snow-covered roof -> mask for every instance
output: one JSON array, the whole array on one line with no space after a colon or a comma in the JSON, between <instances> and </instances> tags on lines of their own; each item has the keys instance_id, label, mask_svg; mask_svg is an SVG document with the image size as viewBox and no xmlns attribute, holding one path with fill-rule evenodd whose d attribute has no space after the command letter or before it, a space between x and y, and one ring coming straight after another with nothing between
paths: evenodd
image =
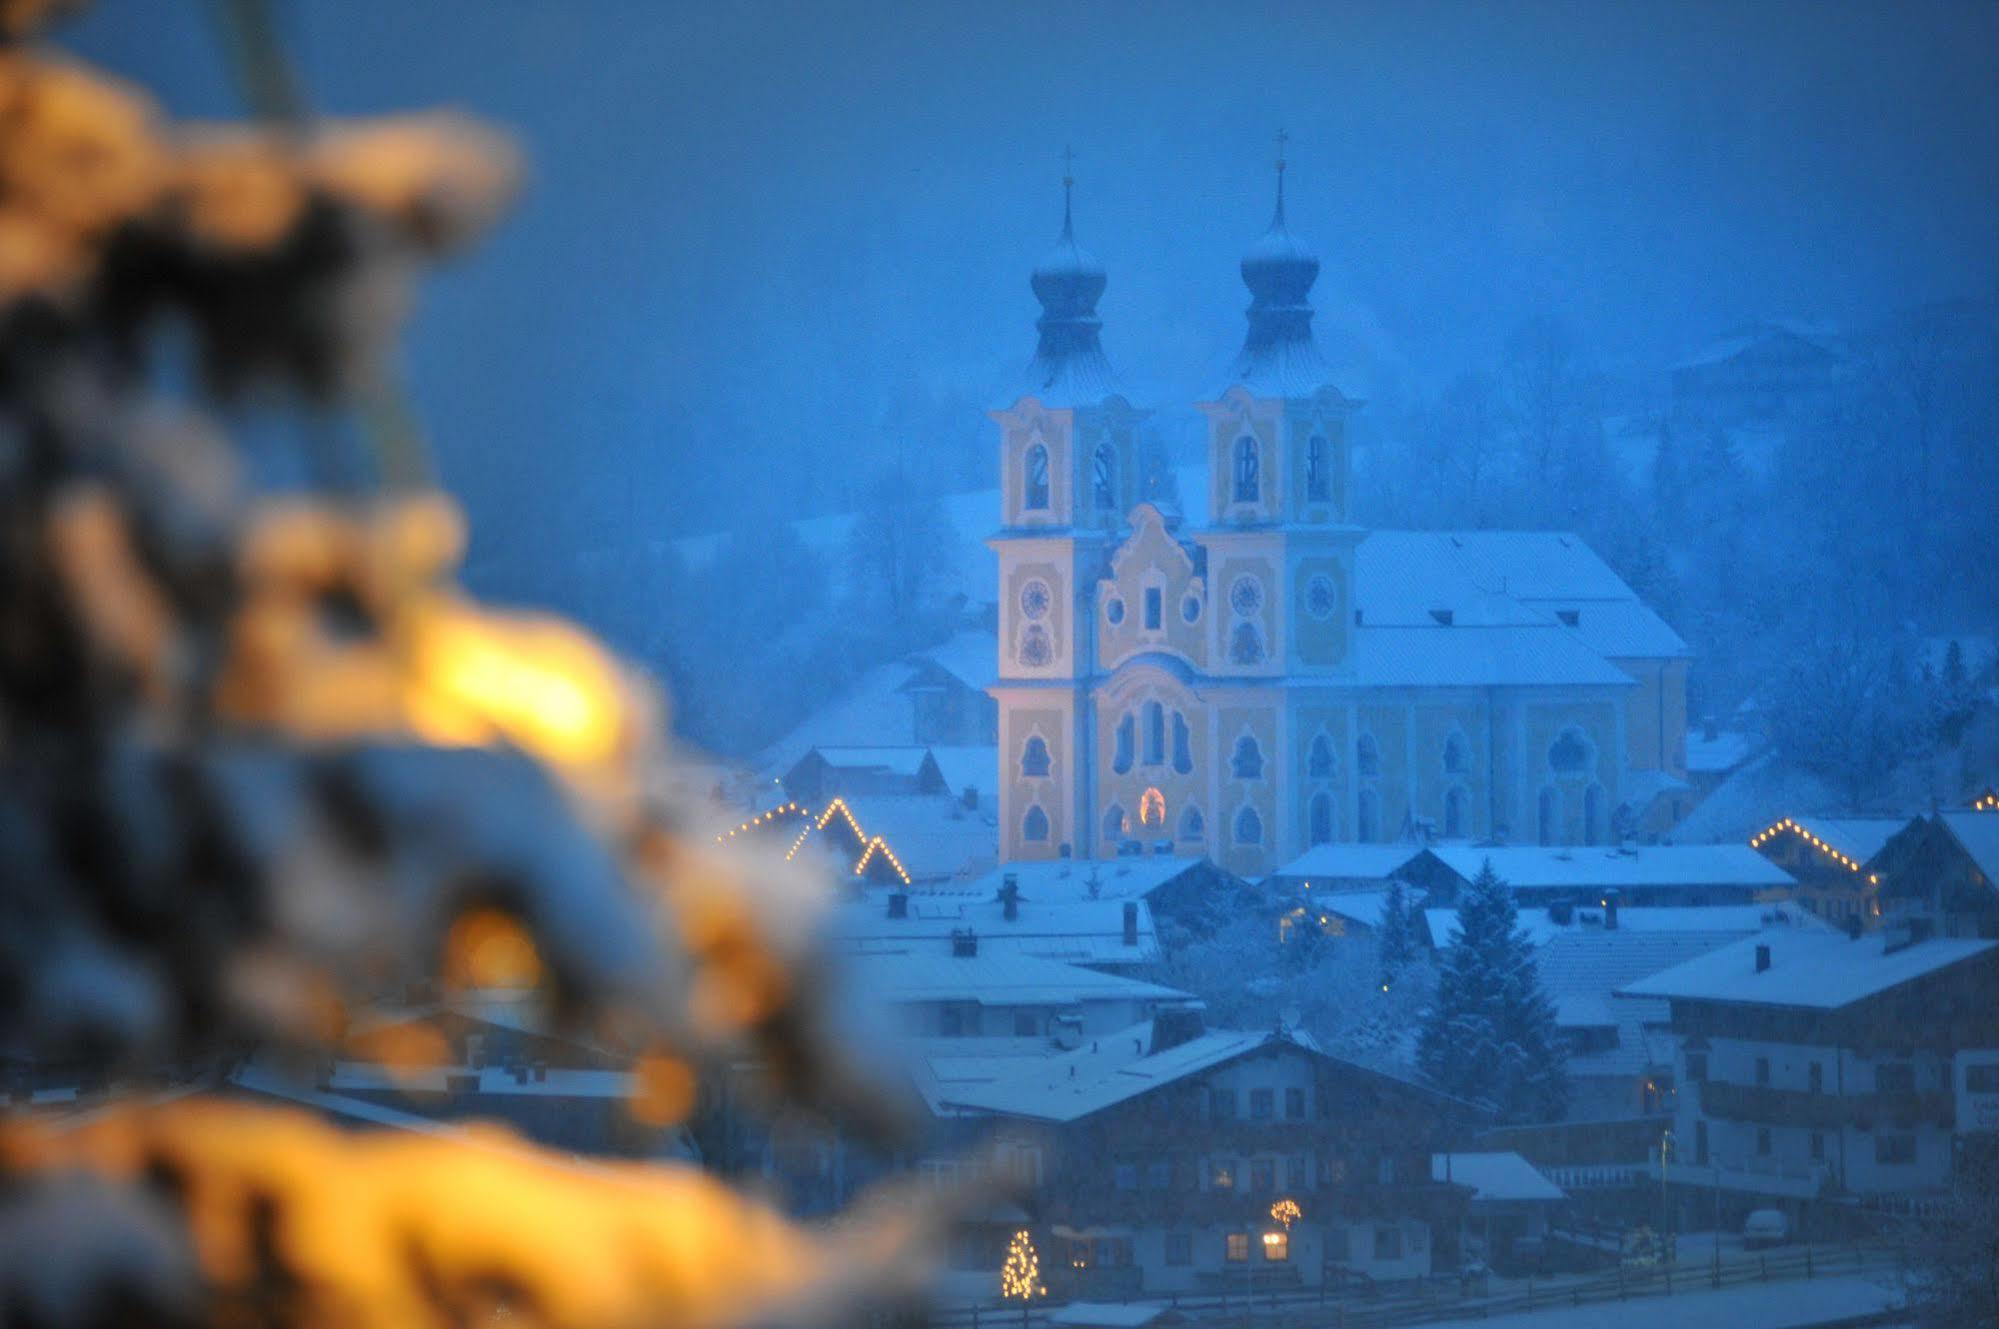
<instances>
[{"instance_id":1,"label":"snow-covered roof","mask_svg":"<svg viewBox=\"0 0 1999 1329\"><path fill-rule=\"evenodd\" d=\"M855 992L895 1005L944 1001L975 1002L984 1006L1067 1006L1106 1001L1187 1001L1190 994L1162 985L1020 953L992 953L982 946L976 955L962 956L933 952L848 952L838 961Z\"/></svg>"},{"instance_id":2,"label":"snow-covered roof","mask_svg":"<svg viewBox=\"0 0 1999 1329\"><path fill-rule=\"evenodd\" d=\"M1730 335L1714 340L1671 367L1676 370L1701 368L1726 362L1754 349L1777 341L1800 342L1827 358L1838 358L1834 348L1838 334L1830 324L1795 320L1782 320L1755 324Z\"/></svg>"},{"instance_id":3,"label":"snow-covered roof","mask_svg":"<svg viewBox=\"0 0 1999 1329\"><path fill-rule=\"evenodd\" d=\"M1815 930L1832 930L1832 925L1802 906L1786 903L1775 904L1619 907L1617 929L1604 929L1601 908L1575 907L1567 924L1557 922L1546 909L1522 906L1517 913L1518 927L1536 947L1553 938L1575 934L1688 934L1733 938L1768 927L1794 927ZM1452 943L1459 931L1458 910L1435 907L1421 911L1432 938L1439 947ZM1328 901L1314 901L1323 907Z\"/></svg>"},{"instance_id":4,"label":"snow-covered roof","mask_svg":"<svg viewBox=\"0 0 1999 1329\"><path fill-rule=\"evenodd\" d=\"M998 676L998 642L995 633L969 630L958 633L940 645L917 653L918 658L932 662L971 689L982 691L994 683Z\"/></svg>"},{"instance_id":5,"label":"snow-covered roof","mask_svg":"<svg viewBox=\"0 0 1999 1329\"><path fill-rule=\"evenodd\" d=\"M1939 814L1939 818L1985 877L1988 883L1999 889L1999 811L1946 811Z\"/></svg>"},{"instance_id":6,"label":"snow-covered roof","mask_svg":"<svg viewBox=\"0 0 1999 1329\"><path fill-rule=\"evenodd\" d=\"M1755 750L1756 740L1753 735L1737 731L1717 731L1711 740L1698 730L1693 730L1686 735L1686 767L1690 772L1718 774L1733 770L1749 758Z\"/></svg>"},{"instance_id":7,"label":"snow-covered roof","mask_svg":"<svg viewBox=\"0 0 1999 1329\"><path fill-rule=\"evenodd\" d=\"M1888 840L1908 826L1911 818L1906 816L1879 818L1836 818L1804 816L1788 819L1795 828L1822 842L1857 865L1864 864L1878 853Z\"/></svg>"},{"instance_id":8,"label":"snow-covered roof","mask_svg":"<svg viewBox=\"0 0 1999 1329\"><path fill-rule=\"evenodd\" d=\"M790 732L763 750L754 763L758 774L768 780L785 774L814 747L864 746L915 740L914 701L903 689L916 673L914 667L901 660L868 668L844 693L806 718Z\"/></svg>"},{"instance_id":9,"label":"snow-covered roof","mask_svg":"<svg viewBox=\"0 0 1999 1329\"><path fill-rule=\"evenodd\" d=\"M997 857L997 834L994 820L981 810L967 809L955 794L842 795L832 802L843 806L857 827L863 845L855 861L843 865L860 876L873 853L886 853L897 872L914 882L941 881L980 869ZM819 829L834 804L813 819L811 835L801 837L799 852L804 852L813 840L825 840L825 832Z\"/></svg>"},{"instance_id":10,"label":"snow-covered roof","mask_svg":"<svg viewBox=\"0 0 1999 1329\"><path fill-rule=\"evenodd\" d=\"M1379 929L1390 893L1386 891L1341 891L1312 894L1311 903L1314 908L1354 922L1371 929Z\"/></svg>"},{"instance_id":11,"label":"snow-covered roof","mask_svg":"<svg viewBox=\"0 0 1999 1329\"><path fill-rule=\"evenodd\" d=\"M1972 939L1932 938L1894 950L1888 934L1874 933L1853 940L1841 933L1800 929L1764 932L1625 986L1623 994L1824 1010L1835 1010L1930 975L1999 948L1999 942ZM1758 945L1770 948L1770 966L1759 972L1754 962Z\"/></svg>"},{"instance_id":12,"label":"snow-covered roof","mask_svg":"<svg viewBox=\"0 0 1999 1329\"><path fill-rule=\"evenodd\" d=\"M1488 860L1497 875L1516 890L1576 889L1698 888L1732 886L1762 889L1796 885L1794 877L1746 845L1649 845L1630 848L1535 846L1486 846L1439 844L1426 851L1467 881L1474 879Z\"/></svg>"},{"instance_id":13,"label":"snow-covered roof","mask_svg":"<svg viewBox=\"0 0 1999 1329\"><path fill-rule=\"evenodd\" d=\"M1349 656L1340 680L1364 687L1603 686L1629 688L1634 680L1558 624L1469 625L1454 621L1449 627L1432 620L1422 624L1384 626L1365 623L1351 632Z\"/></svg>"},{"instance_id":14,"label":"snow-covered roof","mask_svg":"<svg viewBox=\"0 0 1999 1329\"><path fill-rule=\"evenodd\" d=\"M1422 847L1413 844L1334 843L1316 845L1272 873L1272 877L1305 881L1387 881L1420 852Z\"/></svg>"},{"instance_id":15,"label":"snow-covered roof","mask_svg":"<svg viewBox=\"0 0 1999 1329\"><path fill-rule=\"evenodd\" d=\"M930 751L944 777L947 787L956 795L968 788L976 790L982 800L996 799L998 790L998 751L996 746L946 746L931 746Z\"/></svg>"},{"instance_id":16,"label":"snow-covered roof","mask_svg":"<svg viewBox=\"0 0 1999 1329\"><path fill-rule=\"evenodd\" d=\"M1008 862L964 884L966 893L991 898L996 895L1007 875L1013 876L1023 896L1047 902L1084 899L1123 900L1149 897L1153 892L1188 873L1208 867L1205 857L1132 856L1101 860L1062 859Z\"/></svg>"},{"instance_id":17,"label":"snow-covered roof","mask_svg":"<svg viewBox=\"0 0 1999 1329\"><path fill-rule=\"evenodd\" d=\"M477 1084L465 1091L484 1095L598 1099L624 1099L631 1096L633 1076L627 1071L548 1067L539 1078L531 1074L521 1079L507 1068L496 1066L474 1069L459 1067L388 1068L371 1062L337 1061L325 1085L332 1091L399 1091L446 1092L451 1082L471 1077Z\"/></svg>"},{"instance_id":18,"label":"snow-covered roof","mask_svg":"<svg viewBox=\"0 0 1999 1329\"><path fill-rule=\"evenodd\" d=\"M968 1078L950 1093L948 1102L955 1107L1053 1122L1075 1121L1162 1086L1211 1069L1267 1046L1294 1048L1307 1055L1324 1056L1307 1037L1299 1033L1211 1031L1148 1056L1153 1027L1150 1021L1093 1040L1089 1046L1043 1059L998 1067L996 1077L978 1084ZM962 1075L971 1068L956 1068Z\"/></svg>"},{"instance_id":19,"label":"snow-covered roof","mask_svg":"<svg viewBox=\"0 0 1999 1329\"><path fill-rule=\"evenodd\" d=\"M1507 1202L1561 1201L1567 1194L1516 1152L1438 1153L1432 1156L1432 1179L1436 1182L1449 1182L1473 1188L1472 1201Z\"/></svg>"},{"instance_id":20,"label":"snow-covered roof","mask_svg":"<svg viewBox=\"0 0 1999 1329\"><path fill-rule=\"evenodd\" d=\"M1136 901L1136 941L1128 946L1124 940L1122 900L1039 901L1023 894L1014 920L1007 920L1001 901L958 894L938 895L919 889L906 892L905 918L889 917L886 890L869 890L861 899L843 901L827 912L825 935L838 948L857 951L901 951L927 949L948 954L952 932L969 929L976 934L981 951L996 954L1016 953L1071 963L1128 964L1157 961L1160 951L1150 907L1142 900Z\"/></svg>"},{"instance_id":21,"label":"snow-covered roof","mask_svg":"<svg viewBox=\"0 0 1999 1329\"><path fill-rule=\"evenodd\" d=\"M929 750L922 745L866 746L815 745L813 749L828 765L841 769L876 770L912 778L919 774Z\"/></svg>"}]
</instances>

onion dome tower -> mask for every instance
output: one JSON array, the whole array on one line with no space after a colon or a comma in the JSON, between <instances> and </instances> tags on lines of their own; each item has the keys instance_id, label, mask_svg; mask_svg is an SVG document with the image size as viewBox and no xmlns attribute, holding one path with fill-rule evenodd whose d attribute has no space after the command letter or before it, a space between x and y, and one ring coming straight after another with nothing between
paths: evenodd
<instances>
[{"instance_id":1,"label":"onion dome tower","mask_svg":"<svg viewBox=\"0 0 1999 1329\"><path fill-rule=\"evenodd\" d=\"M1284 187L1286 164L1282 151L1285 135L1279 134L1275 208L1269 228L1245 253L1240 264L1241 277L1253 297L1247 311L1248 331L1229 378L1259 397L1307 398L1331 381L1332 369L1318 347L1312 332L1313 312L1308 295L1319 274L1321 263L1308 246L1290 232L1286 221Z\"/></svg>"},{"instance_id":2,"label":"onion dome tower","mask_svg":"<svg viewBox=\"0 0 1999 1329\"><path fill-rule=\"evenodd\" d=\"M1078 245L1074 235L1072 209L1073 178L1065 163L1063 224L1057 243L1031 272L1031 286L1044 311L1036 323L1040 339L1024 390L1048 405L1070 406L1098 402L1120 390L1099 340L1101 321L1095 308L1108 283L1103 264Z\"/></svg>"}]
</instances>

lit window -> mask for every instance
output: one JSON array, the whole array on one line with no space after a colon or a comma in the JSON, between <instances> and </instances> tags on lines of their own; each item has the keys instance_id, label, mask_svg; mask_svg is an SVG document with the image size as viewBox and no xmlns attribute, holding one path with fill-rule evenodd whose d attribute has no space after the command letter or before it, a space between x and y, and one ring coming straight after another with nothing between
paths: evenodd
<instances>
[{"instance_id":1,"label":"lit window","mask_svg":"<svg viewBox=\"0 0 1999 1329\"><path fill-rule=\"evenodd\" d=\"M1157 787L1148 787L1141 796L1139 819L1141 826L1151 828L1164 826L1166 821L1166 807L1164 795Z\"/></svg>"},{"instance_id":2,"label":"lit window","mask_svg":"<svg viewBox=\"0 0 1999 1329\"><path fill-rule=\"evenodd\" d=\"M1226 1234L1225 1251L1226 1261L1230 1263L1245 1263L1249 1257L1249 1234L1236 1232Z\"/></svg>"},{"instance_id":3,"label":"lit window","mask_svg":"<svg viewBox=\"0 0 1999 1329\"><path fill-rule=\"evenodd\" d=\"M1288 1261L1289 1251L1289 1236L1287 1231L1264 1232L1260 1238L1265 1262L1281 1262Z\"/></svg>"}]
</instances>

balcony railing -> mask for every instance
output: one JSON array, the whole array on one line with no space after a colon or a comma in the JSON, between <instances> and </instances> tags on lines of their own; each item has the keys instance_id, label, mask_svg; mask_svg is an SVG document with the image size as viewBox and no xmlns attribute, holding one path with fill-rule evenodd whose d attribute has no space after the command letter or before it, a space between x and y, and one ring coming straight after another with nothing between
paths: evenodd
<instances>
[{"instance_id":1,"label":"balcony railing","mask_svg":"<svg viewBox=\"0 0 1999 1329\"><path fill-rule=\"evenodd\" d=\"M1938 1091L1838 1095L1709 1081L1699 1084L1700 1111L1710 1117L1767 1124L1821 1128L1935 1125L1947 1129L1954 1127L1955 1103L1951 1093Z\"/></svg>"}]
</instances>

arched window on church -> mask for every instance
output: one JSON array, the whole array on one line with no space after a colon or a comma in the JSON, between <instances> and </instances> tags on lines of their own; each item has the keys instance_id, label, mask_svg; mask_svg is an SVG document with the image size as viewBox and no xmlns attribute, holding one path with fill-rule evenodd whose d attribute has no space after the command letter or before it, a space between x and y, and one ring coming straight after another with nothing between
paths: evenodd
<instances>
[{"instance_id":1,"label":"arched window on church","mask_svg":"<svg viewBox=\"0 0 1999 1329\"><path fill-rule=\"evenodd\" d=\"M1545 846L1556 843L1558 801L1556 791L1550 787L1543 787L1539 794L1537 810L1537 829L1538 843Z\"/></svg>"},{"instance_id":2,"label":"arched window on church","mask_svg":"<svg viewBox=\"0 0 1999 1329\"><path fill-rule=\"evenodd\" d=\"M1103 823L1103 838L1113 844L1123 841L1126 831L1126 814L1120 805L1113 803L1104 814Z\"/></svg>"},{"instance_id":3,"label":"arched window on church","mask_svg":"<svg viewBox=\"0 0 1999 1329\"><path fill-rule=\"evenodd\" d=\"M1263 839L1263 829L1260 816L1253 807L1246 805L1239 810L1234 819L1233 830L1235 843L1239 845L1260 845Z\"/></svg>"},{"instance_id":4,"label":"arched window on church","mask_svg":"<svg viewBox=\"0 0 1999 1329\"><path fill-rule=\"evenodd\" d=\"M1180 839L1199 841L1205 836L1205 828L1204 819L1198 807L1190 804L1183 811L1179 820L1178 834Z\"/></svg>"},{"instance_id":5,"label":"arched window on church","mask_svg":"<svg viewBox=\"0 0 1999 1329\"><path fill-rule=\"evenodd\" d=\"M1135 740L1135 720L1132 712L1127 712L1120 718L1115 734L1115 748L1113 768L1116 773L1123 774L1130 770L1134 760Z\"/></svg>"},{"instance_id":6,"label":"arched window on church","mask_svg":"<svg viewBox=\"0 0 1999 1329\"><path fill-rule=\"evenodd\" d=\"M1335 760L1332 742L1326 734L1320 733L1313 738L1308 751L1307 773L1309 778L1317 780L1333 778L1335 771Z\"/></svg>"},{"instance_id":7,"label":"arched window on church","mask_svg":"<svg viewBox=\"0 0 1999 1329\"><path fill-rule=\"evenodd\" d=\"M1093 495L1095 508L1100 511L1113 511L1117 510L1116 459L1114 450L1109 443L1103 443L1095 450L1093 465Z\"/></svg>"},{"instance_id":8,"label":"arched window on church","mask_svg":"<svg viewBox=\"0 0 1999 1329\"><path fill-rule=\"evenodd\" d=\"M1308 441L1306 461L1306 488L1308 502L1331 502L1332 496L1330 445L1325 437L1315 435Z\"/></svg>"},{"instance_id":9,"label":"arched window on church","mask_svg":"<svg viewBox=\"0 0 1999 1329\"><path fill-rule=\"evenodd\" d=\"M1033 511L1047 510L1050 504L1049 459L1047 448L1038 442L1028 449L1024 461L1023 509Z\"/></svg>"},{"instance_id":10,"label":"arched window on church","mask_svg":"<svg viewBox=\"0 0 1999 1329\"><path fill-rule=\"evenodd\" d=\"M1361 733L1356 744L1356 769L1359 777L1372 779L1380 777L1380 753L1378 744L1371 733Z\"/></svg>"},{"instance_id":11,"label":"arched window on church","mask_svg":"<svg viewBox=\"0 0 1999 1329\"><path fill-rule=\"evenodd\" d=\"M1048 840L1050 832L1049 817L1038 804L1030 806L1023 817L1022 828L1022 836L1025 841L1033 843L1044 843Z\"/></svg>"},{"instance_id":12,"label":"arched window on church","mask_svg":"<svg viewBox=\"0 0 1999 1329\"><path fill-rule=\"evenodd\" d=\"M1190 743L1190 729L1182 713L1177 710L1173 716L1173 769L1179 774L1189 774L1192 769L1192 763Z\"/></svg>"},{"instance_id":13,"label":"arched window on church","mask_svg":"<svg viewBox=\"0 0 1999 1329\"><path fill-rule=\"evenodd\" d=\"M1167 810L1163 792L1156 787L1148 787L1141 795L1139 817L1140 827L1153 828L1161 828L1165 827Z\"/></svg>"},{"instance_id":14,"label":"arched window on church","mask_svg":"<svg viewBox=\"0 0 1999 1329\"><path fill-rule=\"evenodd\" d=\"M1232 775L1239 780L1257 780L1262 777L1264 764L1259 745L1252 735L1246 734L1239 736L1234 747L1231 763Z\"/></svg>"},{"instance_id":15,"label":"arched window on church","mask_svg":"<svg viewBox=\"0 0 1999 1329\"><path fill-rule=\"evenodd\" d=\"M1608 837L1607 795L1600 785L1593 784L1586 790L1584 804L1584 823L1585 843L1592 845L1604 844Z\"/></svg>"},{"instance_id":16,"label":"arched window on church","mask_svg":"<svg viewBox=\"0 0 1999 1329\"><path fill-rule=\"evenodd\" d=\"M1311 845L1330 844L1333 840L1333 802L1330 794L1322 792L1312 796L1309 807L1309 837Z\"/></svg>"},{"instance_id":17,"label":"arched window on church","mask_svg":"<svg viewBox=\"0 0 1999 1329\"><path fill-rule=\"evenodd\" d=\"M1572 726L1562 730L1548 751L1549 767L1558 774L1581 774L1591 764L1593 757L1591 746L1580 730Z\"/></svg>"},{"instance_id":18,"label":"arched window on church","mask_svg":"<svg viewBox=\"0 0 1999 1329\"><path fill-rule=\"evenodd\" d=\"M1464 775L1469 767L1468 744L1461 733L1453 732L1446 740L1443 751L1443 770L1450 775Z\"/></svg>"},{"instance_id":19,"label":"arched window on church","mask_svg":"<svg viewBox=\"0 0 1999 1329\"><path fill-rule=\"evenodd\" d=\"M1356 808L1356 839L1365 843L1375 842L1379 836L1380 811L1378 794L1373 788L1364 788L1358 792Z\"/></svg>"},{"instance_id":20,"label":"arched window on church","mask_svg":"<svg viewBox=\"0 0 1999 1329\"><path fill-rule=\"evenodd\" d=\"M1468 794L1462 786L1453 786L1445 794L1443 817L1443 833L1446 838L1462 838L1467 835L1468 819Z\"/></svg>"},{"instance_id":21,"label":"arched window on church","mask_svg":"<svg viewBox=\"0 0 1999 1329\"><path fill-rule=\"evenodd\" d=\"M1145 731L1144 762L1148 765L1162 765L1165 760L1165 723L1163 707L1158 701L1146 702L1144 709Z\"/></svg>"},{"instance_id":22,"label":"arched window on church","mask_svg":"<svg viewBox=\"0 0 1999 1329\"><path fill-rule=\"evenodd\" d=\"M1258 443L1251 435L1244 435L1235 442L1233 458L1233 496L1235 503L1260 503L1260 459Z\"/></svg>"},{"instance_id":23,"label":"arched window on church","mask_svg":"<svg viewBox=\"0 0 1999 1329\"><path fill-rule=\"evenodd\" d=\"M1021 760L1021 773L1024 778L1046 778L1050 774L1051 760L1047 744L1040 735L1029 736L1024 745Z\"/></svg>"}]
</instances>

